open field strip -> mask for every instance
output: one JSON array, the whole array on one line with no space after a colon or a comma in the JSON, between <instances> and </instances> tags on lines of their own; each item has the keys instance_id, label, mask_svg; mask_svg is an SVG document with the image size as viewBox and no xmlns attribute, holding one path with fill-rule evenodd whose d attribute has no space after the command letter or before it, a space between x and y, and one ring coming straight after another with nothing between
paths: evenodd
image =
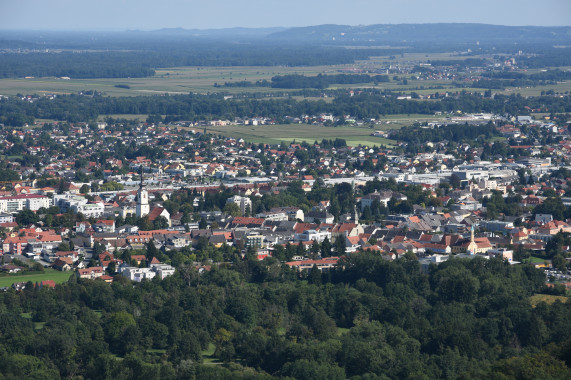
<instances>
[{"instance_id":1,"label":"open field strip","mask_svg":"<svg viewBox=\"0 0 571 380\"><path fill-rule=\"evenodd\" d=\"M257 143L263 143L278 144L283 141L287 143L293 141L300 142L305 141L311 143L325 139L334 139L338 138L345 139L349 145L357 146L358 144L370 146L390 145L395 144L393 140L376 137L370 135L374 130L369 128L357 127L328 127L303 124L289 124L285 125L269 125L247 126L238 125L220 126L206 126L207 133L211 133L234 138L242 138L247 141ZM205 127L195 127L196 130L203 130Z\"/></svg>"},{"instance_id":2,"label":"open field strip","mask_svg":"<svg viewBox=\"0 0 571 380\"><path fill-rule=\"evenodd\" d=\"M69 272L62 272L51 269L46 269L42 272L36 272L28 274L18 274L12 275L0 276L0 287L10 287L13 283L18 282L26 282L30 281L34 283L39 282L46 280L52 280L56 283L63 283L67 281L73 274Z\"/></svg>"}]
</instances>

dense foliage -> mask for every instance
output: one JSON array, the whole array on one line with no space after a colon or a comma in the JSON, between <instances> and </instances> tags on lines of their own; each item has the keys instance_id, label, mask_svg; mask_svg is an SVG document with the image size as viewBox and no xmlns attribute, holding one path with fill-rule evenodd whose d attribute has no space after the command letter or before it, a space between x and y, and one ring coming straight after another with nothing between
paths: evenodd
<instances>
[{"instance_id":1,"label":"dense foliage","mask_svg":"<svg viewBox=\"0 0 571 380\"><path fill-rule=\"evenodd\" d=\"M561 97L545 96L525 98L516 94L508 96L497 95L493 98L487 98L477 94L460 93L455 96L443 97L436 101L399 100L396 96L391 96L373 91L354 96L342 95L335 98L333 102L286 99L256 99L252 98L232 99L224 99L223 94L203 95L144 96L118 98L97 96L59 96L54 99L39 98L32 102L11 98L0 99L0 123L17 126L36 118L63 120L73 122L93 120L100 115L122 114L167 115L171 121L182 120L201 120L213 118L254 117L268 117L280 120L286 116L315 115L326 112L337 116L350 115L362 119L379 118L384 115L401 114L433 114L437 112L457 112L476 113L480 112L517 115L529 114L530 109L542 109L558 113L571 112L571 97Z\"/></svg>"},{"instance_id":2,"label":"dense foliage","mask_svg":"<svg viewBox=\"0 0 571 380\"><path fill-rule=\"evenodd\" d=\"M315 65L352 63L355 59L366 59L376 50L352 50L339 48L261 45L256 46L221 43L206 46L202 44L189 44L186 48L175 46L171 43L166 42L167 47L149 46L140 51L100 51L92 52L84 50L80 51L11 53L0 54L0 78L14 78L30 76L39 77L49 76L79 78L112 78L145 77L154 75L156 68L187 66L273 66L279 65L296 66L311 66Z\"/></svg>"},{"instance_id":3,"label":"dense foliage","mask_svg":"<svg viewBox=\"0 0 571 380\"><path fill-rule=\"evenodd\" d=\"M235 263L234 268L214 267L211 272L200 276L193 267L181 266L174 277L134 285L117 275L112 285L99 281L73 279L55 289L26 287L22 292L11 291L0 293L0 364L2 374L9 378L51 378L80 376L96 379L270 378L276 376L289 376L301 379L388 378L481 378L493 375L497 378L570 378L571 346L570 303L540 304L533 309L528 297L544 288L544 274L530 267L509 265L498 260L453 260L423 273L416 261L385 262L379 255L361 253L346 259L344 269L327 274L311 271L306 280L271 258L259 263L255 258ZM222 366L204 363L209 345Z\"/></svg>"},{"instance_id":4,"label":"dense foliage","mask_svg":"<svg viewBox=\"0 0 571 380\"><path fill-rule=\"evenodd\" d=\"M318 88L322 89L334 84L348 84L371 83L388 82L390 78L386 75L375 75L373 76L365 74L347 74L327 75L307 76L295 74L290 75L276 76L271 78L271 87L278 88L287 88L291 89L300 88Z\"/></svg>"},{"instance_id":5,"label":"dense foliage","mask_svg":"<svg viewBox=\"0 0 571 380\"><path fill-rule=\"evenodd\" d=\"M422 144L428 141L433 142L449 141L458 142L463 142L473 140L479 137L483 137L487 140L495 136L499 135L494 124L490 123L485 125L460 125L456 124L452 125L443 125L438 127L432 128L414 126L404 127L392 133L392 137L398 140L414 144Z\"/></svg>"}]
</instances>

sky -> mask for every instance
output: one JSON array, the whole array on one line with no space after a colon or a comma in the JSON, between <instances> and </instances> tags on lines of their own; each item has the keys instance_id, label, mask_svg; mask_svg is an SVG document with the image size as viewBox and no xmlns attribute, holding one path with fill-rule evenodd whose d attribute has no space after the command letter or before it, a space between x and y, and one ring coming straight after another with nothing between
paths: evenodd
<instances>
[{"instance_id":1,"label":"sky","mask_svg":"<svg viewBox=\"0 0 571 380\"><path fill-rule=\"evenodd\" d=\"M481 23L505 25L571 26L571 0L354 0L174 0L0 0L0 29L67 30L154 30L163 28L214 29L237 27L289 27L328 24L363 25L381 24L456 22Z\"/></svg>"}]
</instances>

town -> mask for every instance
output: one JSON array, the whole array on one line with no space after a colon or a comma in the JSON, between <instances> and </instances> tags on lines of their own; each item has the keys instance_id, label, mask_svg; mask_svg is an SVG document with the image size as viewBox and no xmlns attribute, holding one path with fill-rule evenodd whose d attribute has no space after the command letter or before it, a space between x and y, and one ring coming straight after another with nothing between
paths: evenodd
<instances>
[{"instance_id":1,"label":"town","mask_svg":"<svg viewBox=\"0 0 571 380\"><path fill-rule=\"evenodd\" d=\"M571 144L566 124L523 116L511 119L495 115L467 115L415 128L432 131L463 122L492 126L495 133L506 141L471 145L461 141L429 141L417 154L408 149L408 142L396 140L394 147L349 146L341 139L272 145L248 143L244 140L212 135L190 126L141 123L129 125L100 123L46 124L34 129L3 129L4 155L22 154L22 158L5 164L4 175L15 179L3 182L0 203L4 271L11 273L42 267L65 271L75 270L81 278L102 278L110 283L116 273L135 281L173 275L175 267L186 262L201 270L254 255L259 261L270 257L298 270L329 271L345 255L358 251L374 251L388 261L403 257L419 260L425 270L452 257L499 257L513 264L528 262L547 271L547 283L570 287L565 254L571 225L567 224L570 199L566 196ZM397 129L382 132L383 136L399 138ZM311 119L328 120L332 115L318 115ZM507 148L517 154L506 157L502 150ZM537 136L552 142L544 145Z\"/></svg>"},{"instance_id":2,"label":"town","mask_svg":"<svg viewBox=\"0 0 571 380\"><path fill-rule=\"evenodd\" d=\"M438 2L344 4L271 4L194 2L65 4L56 0L47 5L6 0L0 31L0 377L8 379L138 380L267 379L331 380L396 379L571 379L571 69L571 28L536 24L568 23L563 3L547 0L534 8L497 2L476 7ZM494 25L461 21L525 23L529 26ZM386 24L361 25L385 19Z\"/></svg>"}]
</instances>

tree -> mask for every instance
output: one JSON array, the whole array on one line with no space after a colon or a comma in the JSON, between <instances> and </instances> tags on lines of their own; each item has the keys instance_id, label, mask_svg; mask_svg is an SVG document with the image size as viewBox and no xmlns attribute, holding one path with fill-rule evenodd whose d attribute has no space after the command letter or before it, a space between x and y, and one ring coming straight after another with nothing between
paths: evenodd
<instances>
[{"instance_id":1,"label":"tree","mask_svg":"<svg viewBox=\"0 0 571 380\"><path fill-rule=\"evenodd\" d=\"M158 256L159 255L159 251L156 247L153 240L150 240L146 245L146 256L149 262L154 258Z\"/></svg>"},{"instance_id":2,"label":"tree","mask_svg":"<svg viewBox=\"0 0 571 380\"><path fill-rule=\"evenodd\" d=\"M169 223L165 216L158 216L153 222L153 229L163 229L169 227Z\"/></svg>"},{"instance_id":3,"label":"tree","mask_svg":"<svg viewBox=\"0 0 571 380\"><path fill-rule=\"evenodd\" d=\"M105 337L111 348L116 352L120 348L121 344L121 339L125 331L131 326L136 327L136 323L132 315L125 311L120 311L111 314L105 323L104 331L105 333Z\"/></svg>"},{"instance_id":4,"label":"tree","mask_svg":"<svg viewBox=\"0 0 571 380\"><path fill-rule=\"evenodd\" d=\"M83 184L80 189L80 193L84 194L88 194L90 191L90 186L86 184Z\"/></svg>"},{"instance_id":5,"label":"tree","mask_svg":"<svg viewBox=\"0 0 571 380\"><path fill-rule=\"evenodd\" d=\"M21 211L16 215L16 222L21 226L26 226L37 223L39 221L39 217L36 213L31 210L27 209L25 209Z\"/></svg>"},{"instance_id":6,"label":"tree","mask_svg":"<svg viewBox=\"0 0 571 380\"><path fill-rule=\"evenodd\" d=\"M223 212L229 215L234 217L241 216L241 214L240 207L236 204L232 202L227 202L224 207L223 210Z\"/></svg>"},{"instance_id":7,"label":"tree","mask_svg":"<svg viewBox=\"0 0 571 380\"><path fill-rule=\"evenodd\" d=\"M322 283L322 276L321 272L315 264L310 270L308 276L308 280L309 284L316 285L321 285Z\"/></svg>"},{"instance_id":8,"label":"tree","mask_svg":"<svg viewBox=\"0 0 571 380\"><path fill-rule=\"evenodd\" d=\"M336 238L335 245L335 255L339 257L345 256L346 254L346 239L344 235L340 235Z\"/></svg>"},{"instance_id":9,"label":"tree","mask_svg":"<svg viewBox=\"0 0 571 380\"><path fill-rule=\"evenodd\" d=\"M322 257L330 257L331 255L331 251L332 247L330 242L328 238L326 236L325 238L321 244L320 252Z\"/></svg>"},{"instance_id":10,"label":"tree","mask_svg":"<svg viewBox=\"0 0 571 380\"><path fill-rule=\"evenodd\" d=\"M313 258L317 257L319 255L320 251L320 246L316 239L314 240L311 247L311 253Z\"/></svg>"}]
</instances>

